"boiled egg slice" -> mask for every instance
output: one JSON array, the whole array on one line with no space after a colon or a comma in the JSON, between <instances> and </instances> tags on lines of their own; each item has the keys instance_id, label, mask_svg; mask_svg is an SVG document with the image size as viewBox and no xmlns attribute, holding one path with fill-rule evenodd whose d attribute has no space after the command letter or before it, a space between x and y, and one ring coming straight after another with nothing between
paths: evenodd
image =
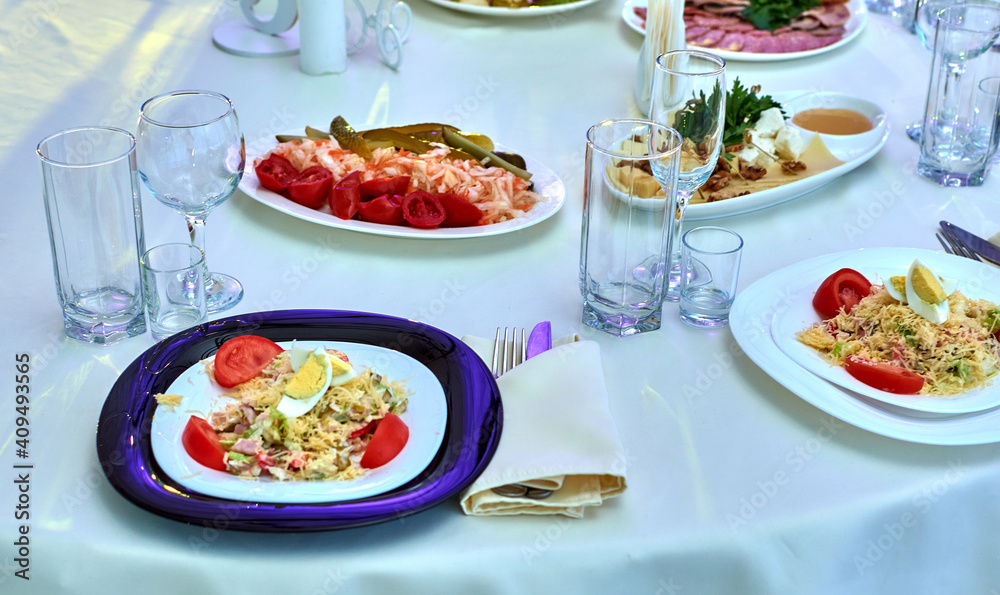
<instances>
[{"instance_id":1,"label":"boiled egg slice","mask_svg":"<svg viewBox=\"0 0 1000 595\"><path fill-rule=\"evenodd\" d=\"M896 276L893 276L886 280L884 286L891 297L892 297L902 304L907 304L906 291L906 284L907 276L903 275Z\"/></svg>"},{"instance_id":2,"label":"boiled egg slice","mask_svg":"<svg viewBox=\"0 0 1000 595\"><path fill-rule=\"evenodd\" d=\"M955 288L957 284L955 280L941 278L925 263L917 259L911 265L905 278L905 292L906 302L914 312L936 324L940 324L947 321L950 311L947 297Z\"/></svg>"},{"instance_id":3,"label":"boiled egg slice","mask_svg":"<svg viewBox=\"0 0 1000 595\"><path fill-rule=\"evenodd\" d=\"M306 414L315 406L330 387L333 374L332 360L322 347L310 352L293 345L290 355L290 360L295 373L286 385L284 396L275 408L288 418L294 418ZM302 351L306 352L303 359Z\"/></svg>"}]
</instances>

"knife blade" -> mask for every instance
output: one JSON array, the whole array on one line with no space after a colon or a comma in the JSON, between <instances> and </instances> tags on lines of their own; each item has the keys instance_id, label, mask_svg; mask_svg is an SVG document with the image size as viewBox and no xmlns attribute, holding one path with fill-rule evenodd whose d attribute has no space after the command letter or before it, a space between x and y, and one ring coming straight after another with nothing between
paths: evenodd
<instances>
[{"instance_id":1,"label":"knife blade","mask_svg":"<svg viewBox=\"0 0 1000 595\"><path fill-rule=\"evenodd\" d=\"M526 359L529 359L545 351L551 349L551 323L548 321L544 321L535 325L531 332L527 341L526 354Z\"/></svg>"},{"instance_id":2,"label":"knife blade","mask_svg":"<svg viewBox=\"0 0 1000 595\"><path fill-rule=\"evenodd\" d=\"M1000 265L1000 248L990 242L947 221L941 221L940 224L943 229L956 237L970 249L985 258L996 264Z\"/></svg>"}]
</instances>

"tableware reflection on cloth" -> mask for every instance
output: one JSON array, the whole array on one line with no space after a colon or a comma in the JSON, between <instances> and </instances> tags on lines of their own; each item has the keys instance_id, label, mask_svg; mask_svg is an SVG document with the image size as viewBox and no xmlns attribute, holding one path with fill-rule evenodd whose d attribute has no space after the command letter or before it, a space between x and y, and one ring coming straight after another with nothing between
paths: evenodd
<instances>
[{"instance_id":1,"label":"tableware reflection on cloth","mask_svg":"<svg viewBox=\"0 0 1000 595\"><path fill-rule=\"evenodd\" d=\"M658 329L666 286L665 271L671 219L675 209L674 200L663 200L655 209L642 204L656 189L656 182L640 187L639 172L655 172L668 197L673 197L679 162L679 135L668 126L644 120L625 119L603 121L587 131L586 164L580 262L580 287L583 298L583 323L596 329L618 336L625 336Z\"/></svg>"},{"instance_id":2,"label":"tableware reflection on cloth","mask_svg":"<svg viewBox=\"0 0 1000 595\"><path fill-rule=\"evenodd\" d=\"M683 270L692 270L698 274L684 275L681 281L679 309L681 320L688 325L703 328L714 328L727 325L729 321L729 312L736 294L743 244L743 239L733 231L718 227L699 227L684 233L681 265Z\"/></svg>"},{"instance_id":3,"label":"tableware reflection on cloth","mask_svg":"<svg viewBox=\"0 0 1000 595\"><path fill-rule=\"evenodd\" d=\"M236 189L243 175L245 160L244 140L233 104L226 96L214 92L185 90L166 93L151 98L142 105L137 134L137 154L140 175L150 193L161 203L181 213L185 218L192 243L205 254L205 221L212 209L229 198ZM208 272L206 261L205 287L208 312L213 313L228 309L240 302L243 296L243 289L239 281L229 275Z\"/></svg>"},{"instance_id":4,"label":"tableware reflection on cloth","mask_svg":"<svg viewBox=\"0 0 1000 595\"><path fill-rule=\"evenodd\" d=\"M874 248L828 254L796 263L759 279L739 292L730 314L730 327L743 352L766 373L798 397L831 415L857 427L882 435L910 442L943 445L987 444L1000 441L1000 407L979 413L948 415L918 411L911 413L887 404L863 398L804 369L781 351L772 337L772 324L776 315L786 311L796 293L813 283L818 284L832 272L847 265L862 272L872 267L898 266L900 262L907 263L919 258L934 268L958 279L965 279L977 288L999 286L1000 278L995 268L971 260L934 251L900 248Z\"/></svg>"},{"instance_id":5,"label":"tableware reflection on cloth","mask_svg":"<svg viewBox=\"0 0 1000 595\"><path fill-rule=\"evenodd\" d=\"M157 341L204 321L206 314L206 306L204 282L204 259L202 251L191 244L175 243L157 246L146 251L141 258L144 300L152 336Z\"/></svg>"},{"instance_id":6,"label":"tableware reflection on cloth","mask_svg":"<svg viewBox=\"0 0 1000 595\"><path fill-rule=\"evenodd\" d=\"M663 188L665 196L669 196L668 187L676 190L676 206L669 218L668 279L664 299L675 301L679 300L682 277L690 276L691 270L681 268L681 245L680 232L690 198L712 175L721 154L727 90L724 60L705 52L688 50L665 52L657 58L650 95L649 116L651 120L673 127L681 137L681 147L676 184L667 178L661 179L660 170L654 166L653 173Z\"/></svg>"},{"instance_id":7,"label":"tableware reflection on cloth","mask_svg":"<svg viewBox=\"0 0 1000 595\"><path fill-rule=\"evenodd\" d=\"M1000 35L1000 6L961 4L947 7L938 13L932 65L925 112L921 131L920 154L916 173L943 186L978 186L982 184L993 156L996 134L995 117L977 118L977 103L975 99L980 81L996 73L1000 67L1000 57L990 50ZM995 96L990 116L996 113Z\"/></svg>"},{"instance_id":8,"label":"tableware reflection on cloth","mask_svg":"<svg viewBox=\"0 0 1000 595\"><path fill-rule=\"evenodd\" d=\"M237 530L275 532L333 530L395 520L428 509L457 495L479 475L494 454L504 422L499 390L488 368L473 350L453 336L425 324L388 316L349 311L291 310L252 313L211 321L179 333L153 346L126 368L109 394L99 417L96 446L101 467L113 487L131 502L151 512L175 520ZM277 341L341 341L377 346L404 354L425 365L443 386L448 409L446 440L430 464L406 484L378 495L339 502L269 503L213 497L190 491L164 473L153 456L150 433L157 406L153 395L167 390L182 372L215 353L220 345L233 336L252 333Z\"/></svg>"},{"instance_id":9,"label":"tableware reflection on cloth","mask_svg":"<svg viewBox=\"0 0 1000 595\"><path fill-rule=\"evenodd\" d=\"M58 132L39 141L36 152L41 162L44 201L57 291L67 336L80 341L107 345L144 333L146 327L143 309L141 276L139 258L145 250L139 185L136 171L135 138L125 130L103 127L79 127Z\"/></svg>"},{"instance_id":10,"label":"tableware reflection on cloth","mask_svg":"<svg viewBox=\"0 0 1000 595\"><path fill-rule=\"evenodd\" d=\"M461 496L461 507L469 515L542 515L557 514L581 519L587 507L598 506L608 499L622 493L626 486L626 458L610 410L598 343L578 340L576 334L554 341L553 348L513 368L497 380L504 403L504 435L491 462L475 482ZM544 499L534 499L526 495L500 495L492 489L509 485L520 485L553 492ZM493 339L465 336L462 340L475 350L485 362L493 361ZM573 405L567 408L566 399L572 396Z\"/></svg>"}]
</instances>

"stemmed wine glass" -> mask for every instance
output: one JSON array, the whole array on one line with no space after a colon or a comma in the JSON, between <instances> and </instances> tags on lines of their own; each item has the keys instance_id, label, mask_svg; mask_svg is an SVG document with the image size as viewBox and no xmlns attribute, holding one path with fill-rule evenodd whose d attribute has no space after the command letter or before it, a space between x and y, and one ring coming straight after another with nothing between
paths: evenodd
<instances>
[{"instance_id":1,"label":"stemmed wine glass","mask_svg":"<svg viewBox=\"0 0 1000 595\"><path fill-rule=\"evenodd\" d=\"M210 91L183 90L166 93L149 99L142 105L137 134L137 154L139 174L148 189L158 201L180 212L186 220L192 244L205 252L204 223L210 211L231 196L241 180L245 163L245 143L232 102L226 96ZM219 312L235 305L243 298L243 289L239 281L228 275L209 272L206 264L205 285L208 312Z\"/></svg>"},{"instance_id":2,"label":"stemmed wine glass","mask_svg":"<svg viewBox=\"0 0 1000 595\"><path fill-rule=\"evenodd\" d=\"M940 11L953 4L954 0L917 0L914 19L914 27L917 35L925 49L933 51L936 25ZM922 120L918 120L906 125L905 130L908 138L919 143L921 139Z\"/></svg>"},{"instance_id":3,"label":"stemmed wine glass","mask_svg":"<svg viewBox=\"0 0 1000 595\"><path fill-rule=\"evenodd\" d=\"M657 58L651 86L649 116L651 120L674 128L682 138L679 173L676 184L676 209L669 228L668 288L664 295L666 300L679 301L681 276L680 253L680 231L686 207L693 193L705 183L714 171L721 152L724 126L726 89L724 60L709 53L692 50L679 50L664 53ZM660 182L666 192L667 186Z\"/></svg>"}]
</instances>

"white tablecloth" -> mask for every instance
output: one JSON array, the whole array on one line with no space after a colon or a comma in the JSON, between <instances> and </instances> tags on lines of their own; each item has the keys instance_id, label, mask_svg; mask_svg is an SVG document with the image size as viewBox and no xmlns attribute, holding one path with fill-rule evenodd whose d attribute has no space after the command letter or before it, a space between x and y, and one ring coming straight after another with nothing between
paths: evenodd
<instances>
[{"instance_id":1,"label":"white tablecloth","mask_svg":"<svg viewBox=\"0 0 1000 595\"><path fill-rule=\"evenodd\" d=\"M0 1L0 166L5 187L0 233L3 274L0 299L0 592L5 593L651 593L1000 593L1000 461L1000 446L928 446L891 439L838 421L782 387L740 352L729 329L702 331L682 325L669 305L661 331L619 340L581 328L578 262L585 130L601 119L637 114L631 87L641 38L621 21L619 1L607 0L561 15L520 20L473 16L412 0L414 23L398 73L383 66L372 43L351 57L343 75L309 77L298 71L297 58L242 58L219 51L210 41L213 28L240 17L237 3L135 0L94 3ZM393 239L331 229L280 214L240 193L210 214L207 231L209 265L243 280L247 296L232 313L300 307L361 310L413 318L457 335L492 336L496 326L550 320L557 335L577 332L600 343L613 413L627 453L629 489L583 518L466 518L453 500L416 515L366 528L310 534L255 534L182 524L142 510L115 492L101 472L95 448L95 428L104 399L121 371L153 342L148 334L105 349L66 340L54 289L35 145L45 135L67 127L101 122L134 130L139 104L150 95L179 88L209 88L233 98L248 144L282 130L323 124L339 113L358 127L440 120L484 133L550 166L567 184L567 204L553 219L515 234L459 241ZM729 62L729 75L770 90L839 90L883 104L894 124L890 141L873 160L824 189L779 207L717 220L746 238L740 286L805 258L855 248L894 246L939 249L933 235L941 218L989 236L1000 228L1000 187L995 177L978 189L944 189L915 176L916 148L902 127L922 114L931 54L887 16L873 15L860 38L838 51L794 62ZM31 354L29 582L18 577L19 486L15 452L15 355ZM181 217L145 195L147 245L187 238Z\"/></svg>"}]
</instances>

